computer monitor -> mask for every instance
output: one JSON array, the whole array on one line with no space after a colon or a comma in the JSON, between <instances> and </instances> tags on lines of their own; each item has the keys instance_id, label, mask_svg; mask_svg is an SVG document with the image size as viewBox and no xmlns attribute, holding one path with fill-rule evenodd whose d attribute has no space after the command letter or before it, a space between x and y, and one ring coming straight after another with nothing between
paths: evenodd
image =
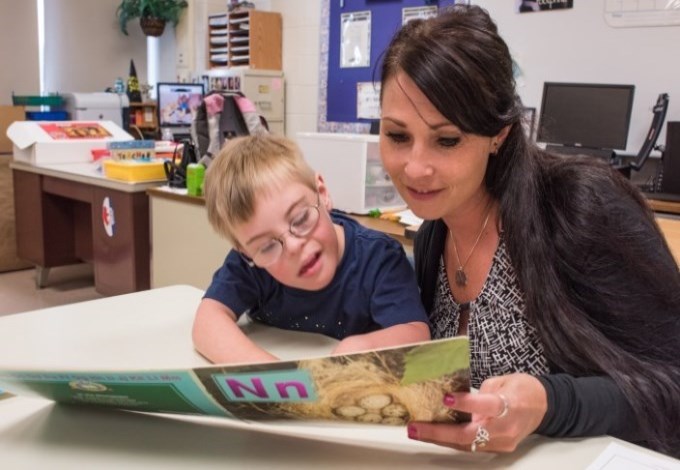
<instances>
[{"instance_id":1,"label":"computer monitor","mask_svg":"<svg viewBox=\"0 0 680 470\"><path fill-rule=\"evenodd\" d=\"M589 153L589 150L613 153L613 149L626 149L634 95L634 85L545 82L543 92L537 140L549 144L562 146L569 153Z\"/></svg>"},{"instance_id":2,"label":"computer monitor","mask_svg":"<svg viewBox=\"0 0 680 470\"><path fill-rule=\"evenodd\" d=\"M197 108L200 105L204 95L204 87L202 83L157 83L157 99L158 121L160 129L170 129L176 137L179 135L188 135L190 131L190 127Z\"/></svg>"}]
</instances>

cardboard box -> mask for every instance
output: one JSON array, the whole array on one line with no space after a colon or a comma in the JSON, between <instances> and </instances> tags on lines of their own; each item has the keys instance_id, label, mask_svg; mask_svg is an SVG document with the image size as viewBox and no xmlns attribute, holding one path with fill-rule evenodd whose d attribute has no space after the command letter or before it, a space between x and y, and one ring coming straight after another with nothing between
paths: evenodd
<instances>
[{"instance_id":1,"label":"cardboard box","mask_svg":"<svg viewBox=\"0 0 680 470\"><path fill-rule=\"evenodd\" d=\"M62 163L78 163L87 162L92 160L91 150L97 148L105 148L109 141L133 140L133 137L113 122L109 121L17 121L10 125L7 131L7 135L13 143L14 160L36 165Z\"/></svg>"},{"instance_id":2,"label":"cardboard box","mask_svg":"<svg viewBox=\"0 0 680 470\"><path fill-rule=\"evenodd\" d=\"M6 135L7 128L15 121L23 121L26 119L25 114L25 108L22 106L0 106L0 153L12 153L13 149L12 141Z\"/></svg>"}]
</instances>

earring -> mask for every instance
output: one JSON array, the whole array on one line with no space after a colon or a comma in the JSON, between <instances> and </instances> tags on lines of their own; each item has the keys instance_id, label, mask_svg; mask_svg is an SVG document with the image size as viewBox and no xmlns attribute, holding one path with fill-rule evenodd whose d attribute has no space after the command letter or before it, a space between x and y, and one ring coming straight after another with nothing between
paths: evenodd
<instances>
[{"instance_id":1,"label":"earring","mask_svg":"<svg viewBox=\"0 0 680 470\"><path fill-rule=\"evenodd\" d=\"M492 148L491 155L497 155L498 149L498 143L499 142L496 141L492 142Z\"/></svg>"}]
</instances>

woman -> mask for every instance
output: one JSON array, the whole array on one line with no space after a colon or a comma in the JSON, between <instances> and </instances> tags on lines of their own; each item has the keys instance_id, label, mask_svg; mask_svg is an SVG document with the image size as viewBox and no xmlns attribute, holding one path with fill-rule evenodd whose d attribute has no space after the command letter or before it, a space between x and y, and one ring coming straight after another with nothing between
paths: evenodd
<instances>
[{"instance_id":1,"label":"woman","mask_svg":"<svg viewBox=\"0 0 680 470\"><path fill-rule=\"evenodd\" d=\"M433 338L464 334L470 335L472 384L481 393L447 395L445 405L473 414L471 423L457 425L410 423L409 437L465 450L512 451L527 435L570 436L614 435L679 457L680 451L680 274L642 196L606 163L578 157L563 158L547 153L530 142L522 129L522 104L516 94L510 52L487 13L477 6L455 6L434 19L409 22L393 39L384 57L382 72L381 157L397 188L414 213L426 220L416 238L414 251L422 298L432 322Z\"/></svg>"}]
</instances>

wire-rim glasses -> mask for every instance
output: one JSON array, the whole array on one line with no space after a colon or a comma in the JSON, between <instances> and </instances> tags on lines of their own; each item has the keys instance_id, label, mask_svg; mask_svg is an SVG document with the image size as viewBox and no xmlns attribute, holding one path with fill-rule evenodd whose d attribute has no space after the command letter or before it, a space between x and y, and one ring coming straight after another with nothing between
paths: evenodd
<instances>
[{"instance_id":1,"label":"wire-rim glasses","mask_svg":"<svg viewBox=\"0 0 680 470\"><path fill-rule=\"evenodd\" d=\"M317 192L317 201L316 205L307 205L293 215L290 221L288 230L277 237L273 237L259 247L251 260L244 256L250 266L256 265L263 268L275 264L283 253L285 236L289 234L297 238L303 238L309 235L316 227L320 218L320 198Z\"/></svg>"}]
</instances>

